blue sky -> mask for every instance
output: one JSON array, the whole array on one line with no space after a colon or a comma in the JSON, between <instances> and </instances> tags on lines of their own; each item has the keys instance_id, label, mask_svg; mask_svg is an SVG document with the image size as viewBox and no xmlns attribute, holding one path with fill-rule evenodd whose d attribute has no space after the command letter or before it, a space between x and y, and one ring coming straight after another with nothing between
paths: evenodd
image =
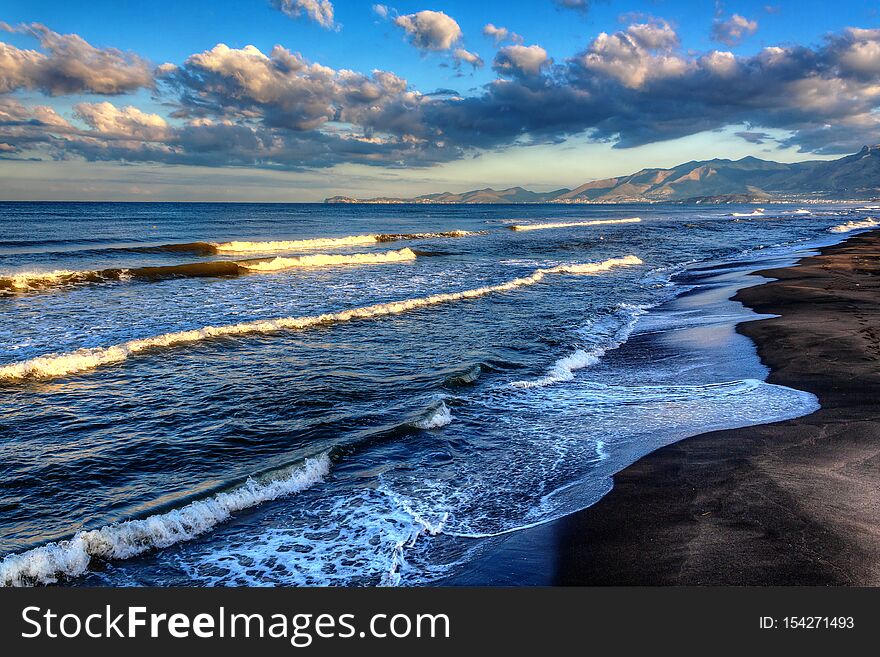
<instances>
[{"instance_id":1,"label":"blue sky","mask_svg":"<svg viewBox=\"0 0 880 657\"><path fill-rule=\"evenodd\" d=\"M875 121L880 68L870 63L880 51L877 2L708 2L595 0L578 9L560 6L577 0L389 2L383 17L369 3L347 0L263 0L150 2L6 0L0 10L7 58L0 63L0 197L44 198L314 201L332 194L408 194L517 185L546 189L693 159L754 156L787 161L837 156L880 135ZM332 23L308 18L308 2L332 9ZM498 42L482 33L489 22L517 35ZM293 73L284 63L287 51L306 67ZM375 70L393 73L394 80L374 77ZM452 90L456 96L431 97L436 90ZM716 63L730 57L736 73ZM358 96L368 85L370 99Z\"/></svg>"}]
</instances>

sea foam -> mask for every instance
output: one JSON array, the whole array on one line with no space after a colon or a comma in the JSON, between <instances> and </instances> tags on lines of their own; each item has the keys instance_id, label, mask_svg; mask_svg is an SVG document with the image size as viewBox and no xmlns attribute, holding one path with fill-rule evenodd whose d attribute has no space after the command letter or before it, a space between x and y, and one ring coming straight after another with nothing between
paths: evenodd
<instances>
[{"instance_id":1,"label":"sea foam","mask_svg":"<svg viewBox=\"0 0 880 657\"><path fill-rule=\"evenodd\" d=\"M58 270L46 272L30 271L0 274L0 294L12 294L39 291L55 287L64 287L85 284L137 281L158 281L178 278L227 277L250 273L279 271L296 268L313 268L338 265L366 265L410 261L415 260L418 254L409 248L374 253L338 254L318 254L295 257L279 257L242 261L220 260L174 265L75 271L67 270Z\"/></svg>"},{"instance_id":2,"label":"sea foam","mask_svg":"<svg viewBox=\"0 0 880 657\"><path fill-rule=\"evenodd\" d=\"M284 241L234 241L212 244L214 251L218 253L231 252L235 253L256 252L265 253L283 251L293 251L306 249L340 247L397 241L436 238L458 238L481 234L485 234L485 230L474 232L462 230L454 230L442 232L419 233L381 234L367 234L330 238L320 238Z\"/></svg>"},{"instance_id":3,"label":"sea foam","mask_svg":"<svg viewBox=\"0 0 880 657\"><path fill-rule=\"evenodd\" d=\"M548 229L585 226L608 225L618 224L641 223L641 218L636 217L634 218L618 219L598 220L563 222L552 222L537 224L515 224L508 227L515 231L530 231Z\"/></svg>"},{"instance_id":4,"label":"sea foam","mask_svg":"<svg viewBox=\"0 0 880 657\"><path fill-rule=\"evenodd\" d=\"M431 409L424 418L413 423L414 427L427 430L440 428L451 423L454 418L445 403L441 401L439 405Z\"/></svg>"},{"instance_id":5,"label":"sea foam","mask_svg":"<svg viewBox=\"0 0 880 657\"><path fill-rule=\"evenodd\" d=\"M80 349L73 352L51 354L0 366L0 381L12 381L30 378L52 378L93 369L103 365L121 362L133 355L150 349L192 343L212 338L289 330L299 330L362 319L394 315L433 306L505 292L539 283L549 274L596 274L620 267L644 264L638 256L630 255L595 263L575 264L535 270L531 275L495 284L458 292L444 293L373 305L318 315L270 319L173 332L151 337L132 340L113 346Z\"/></svg>"},{"instance_id":6,"label":"sea foam","mask_svg":"<svg viewBox=\"0 0 880 657\"><path fill-rule=\"evenodd\" d=\"M853 221L846 222L846 223L834 226L828 229L828 232L833 233L845 233L857 230L873 228L880 225L880 222L873 218L867 218L863 220Z\"/></svg>"},{"instance_id":7,"label":"sea foam","mask_svg":"<svg viewBox=\"0 0 880 657\"><path fill-rule=\"evenodd\" d=\"M306 459L300 467L293 467L262 480L250 478L242 485L233 489L164 513L110 525L94 530L77 532L71 539L52 543L22 553L6 556L0 563L0 586L21 586L56 583L63 577L75 577L85 573L93 559L125 559L191 539L208 531L229 518L232 514L268 501L300 492L323 480L330 470L330 457L325 453L316 457Z\"/></svg>"},{"instance_id":8,"label":"sea foam","mask_svg":"<svg viewBox=\"0 0 880 657\"><path fill-rule=\"evenodd\" d=\"M261 262L240 262L239 265L251 271L267 272L289 269L351 264L375 264L401 262L415 260L417 255L414 251L408 248L376 253L362 253L347 255L327 254L293 257L275 257L270 260Z\"/></svg>"},{"instance_id":9,"label":"sea foam","mask_svg":"<svg viewBox=\"0 0 880 657\"><path fill-rule=\"evenodd\" d=\"M545 375L537 379L511 382L512 386L520 388L535 388L573 380L574 372L597 364L607 352L618 348L628 340L640 316L646 313L649 306L639 305L621 304L615 314L625 313L626 318L622 326L616 330L610 341L605 344L588 349L577 349L572 353L554 362Z\"/></svg>"}]
</instances>

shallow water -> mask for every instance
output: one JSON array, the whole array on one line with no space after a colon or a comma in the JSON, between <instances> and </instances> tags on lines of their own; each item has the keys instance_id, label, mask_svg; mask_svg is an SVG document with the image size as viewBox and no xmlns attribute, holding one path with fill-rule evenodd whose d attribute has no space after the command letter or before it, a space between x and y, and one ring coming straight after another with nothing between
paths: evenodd
<instances>
[{"instance_id":1,"label":"shallow water","mask_svg":"<svg viewBox=\"0 0 880 657\"><path fill-rule=\"evenodd\" d=\"M610 475L656 447L701 431L797 416L815 408L813 396L764 383L765 373L750 343L729 328L749 313L726 299L760 263L845 237L828 229L872 216L854 206L772 206L756 217L751 206L385 206L6 203L0 214L0 458L3 464L0 527L0 580L13 584L61 581L90 584L331 585L423 584L449 577L466 564L481 541L583 508L607 492ZM56 272L106 272L120 275L65 277ZM508 230L509 226L557 224L540 230ZM137 276L142 267L161 268L162 276ZM701 289L690 307L688 290Z\"/></svg>"}]
</instances>

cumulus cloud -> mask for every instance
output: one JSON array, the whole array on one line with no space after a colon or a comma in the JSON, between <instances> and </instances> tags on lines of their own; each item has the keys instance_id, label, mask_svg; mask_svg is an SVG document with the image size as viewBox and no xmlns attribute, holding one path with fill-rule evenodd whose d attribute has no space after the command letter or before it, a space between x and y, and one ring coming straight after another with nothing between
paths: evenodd
<instances>
[{"instance_id":1,"label":"cumulus cloud","mask_svg":"<svg viewBox=\"0 0 880 657\"><path fill-rule=\"evenodd\" d=\"M454 50L453 55L456 61L469 64L475 68L481 68L484 64L482 58L477 54L469 51L463 48L458 48Z\"/></svg>"},{"instance_id":2,"label":"cumulus cloud","mask_svg":"<svg viewBox=\"0 0 880 657\"><path fill-rule=\"evenodd\" d=\"M493 69L500 74L519 76L531 76L538 75L544 67L551 62L545 49L537 45L526 46L518 45L510 45L501 48L496 55L493 65Z\"/></svg>"},{"instance_id":3,"label":"cumulus cloud","mask_svg":"<svg viewBox=\"0 0 880 657\"><path fill-rule=\"evenodd\" d=\"M750 20L738 14L734 14L727 19L717 18L713 23L711 31L711 36L713 40L720 42L732 47L741 43L748 37L756 33L758 29L758 21Z\"/></svg>"},{"instance_id":4,"label":"cumulus cloud","mask_svg":"<svg viewBox=\"0 0 880 657\"><path fill-rule=\"evenodd\" d=\"M880 143L880 68L873 54L880 48L880 30L853 28L830 35L818 46L771 46L745 57L722 49L697 54L683 49L673 28L661 19L637 22L615 33L601 33L571 57L555 63L541 46L503 45L491 64L498 78L466 97L449 90L423 95L390 71L359 72L328 67L278 45L267 53L253 46L234 48L222 44L157 69L157 96L169 110L165 116L105 102L76 104L70 116L61 116L47 107L27 107L7 97L0 108L0 140L4 157L24 157L35 152L59 158L80 157L94 160L149 161L224 166L311 168L357 163L388 167L425 166L515 144L555 143L575 134L623 148L672 139L729 126L748 126L739 136L757 143L767 139L817 153L854 152L864 143ZM456 44L444 52L464 63L473 55Z\"/></svg>"},{"instance_id":5,"label":"cumulus cloud","mask_svg":"<svg viewBox=\"0 0 880 657\"><path fill-rule=\"evenodd\" d=\"M655 21L651 23L639 23L631 25L624 31L620 31L614 34L600 33L587 50L578 59L581 66L592 71L615 78L626 87L637 88L642 86L650 80L681 75L691 65L684 57L674 51L679 42L676 34L669 24L664 21Z\"/></svg>"},{"instance_id":6,"label":"cumulus cloud","mask_svg":"<svg viewBox=\"0 0 880 657\"><path fill-rule=\"evenodd\" d=\"M493 39L496 45L506 42L517 43L522 43L523 39L520 35L513 32L504 27L496 26L491 23L489 23L484 26L482 32L485 37Z\"/></svg>"},{"instance_id":7,"label":"cumulus cloud","mask_svg":"<svg viewBox=\"0 0 880 657\"><path fill-rule=\"evenodd\" d=\"M334 8L330 0L271 0L272 6L292 18L306 18L327 29L334 29L336 26L334 20Z\"/></svg>"},{"instance_id":8,"label":"cumulus cloud","mask_svg":"<svg viewBox=\"0 0 880 657\"><path fill-rule=\"evenodd\" d=\"M30 35L37 39L43 52L27 49L21 49L0 41L0 92L10 92L18 89L37 90L50 95L85 93L115 95L153 87L153 76L148 62L134 54L123 52L114 48L96 48L76 34L61 35L38 23L24 24L16 26L0 23L0 30Z\"/></svg>"},{"instance_id":9,"label":"cumulus cloud","mask_svg":"<svg viewBox=\"0 0 880 657\"><path fill-rule=\"evenodd\" d=\"M462 30L455 20L443 12L424 10L419 12L395 17L392 23L404 30L410 43L418 49L430 51L444 51L452 49L460 40L462 36Z\"/></svg>"}]
</instances>

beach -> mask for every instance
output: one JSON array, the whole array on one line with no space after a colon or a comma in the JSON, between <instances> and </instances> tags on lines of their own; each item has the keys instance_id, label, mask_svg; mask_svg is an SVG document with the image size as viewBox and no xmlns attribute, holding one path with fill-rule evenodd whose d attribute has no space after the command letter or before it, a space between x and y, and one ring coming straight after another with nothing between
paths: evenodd
<instances>
[{"instance_id":1,"label":"beach","mask_svg":"<svg viewBox=\"0 0 880 657\"><path fill-rule=\"evenodd\" d=\"M757 272L778 280L740 291L735 298L759 313L773 313L780 317L739 324L738 331L755 341L760 357L771 369L770 382L810 391L818 396L822 409L805 417L772 424L703 434L657 450L614 476L614 490L595 505L557 523L555 584L567 585L875 585L880 581L880 449L880 409L877 404L880 382L880 236L876 232L854 237L790 268Z\"/></svg>"},{"instance_id":2,"label":"beach","mask_svg":"<svg viewBox=\"0 0 880 657\"><path fill-rule=\"evenodd\" d=\"M723 580L749 576L736 560L757 562L752 554L729 556L726 534L698 534L708 545L723 544L695 567L693 534L713 525L730 532L729 511L679 482L698 479L679 464L705 459L716 479L704 485L730 505L742 496L735 477L764 491L771 475L804 505L813 492L817 508L856 498L834 472L836 492L800 490L788 481L805 471L807 483L821 480L807 467L774 455L756 483L731 467L751 456L751 432L721 434L740 449L716 465L717 443L680 458L706 432L778 422L811 414L819 407L810 376L778 378L773 361L736 327L778 309L749 301L767 289L756 270L787 267L864 223L869 208L831 205L804 216L797 206L779 207L757 219L738 206L568 209L551 218L543 206L516 209L455 207L415 213L405 207L220 204L6 204L0 259L5 324L0 333L0 382L5 435L0 454L9 467L0 536L0 584L33 584L193 586L304 585L337 586L662 582L686 554L689 581L702 581L700 568ZM811 551L798 564L781 548L792 581L836 581L826 572L809 579ZM668 453L672 474L633 476ZM843 353L833 341L815 363L836 363ZM848 527L827 533L836 516L821 525L822 537L859 535ZM787 526L770 529L787 538L800 530ZM86 214L95 237L80 234ZM844 338L853 330L835 321Z\"/></svg>"}]
</instances>

